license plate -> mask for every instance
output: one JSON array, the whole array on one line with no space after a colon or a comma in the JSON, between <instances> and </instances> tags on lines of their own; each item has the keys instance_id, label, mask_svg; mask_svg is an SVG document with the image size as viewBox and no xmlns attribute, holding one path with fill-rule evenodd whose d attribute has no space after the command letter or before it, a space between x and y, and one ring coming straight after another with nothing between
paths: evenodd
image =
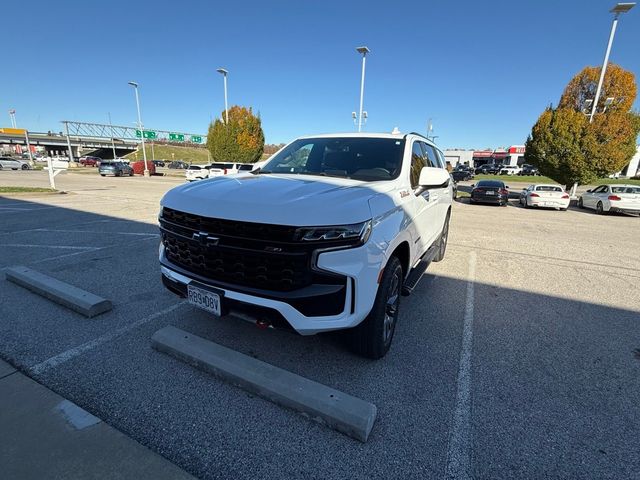
<instances>
[{"instance_id":1,"label":"license plate","mask_svg":"<svg viewBox=\"0 0 640 480\"><path fill-rule=\"evenodd\" d=\"M217 294L204 289L199 288L192 285L187 285L188 293L188 301L193 305L217 316L221 316L221 302L220 295Z\"/></svg>"},{"instance_id":2,"label":"license plate","mask_svg":"<svg viewBox=\"0 0 640 480\"><path fill-rule=\"evenodd\" d=\"M496 192L492 191L487 191L486 194L489 195L496 195Z\"/></svg>"}]
</instances>

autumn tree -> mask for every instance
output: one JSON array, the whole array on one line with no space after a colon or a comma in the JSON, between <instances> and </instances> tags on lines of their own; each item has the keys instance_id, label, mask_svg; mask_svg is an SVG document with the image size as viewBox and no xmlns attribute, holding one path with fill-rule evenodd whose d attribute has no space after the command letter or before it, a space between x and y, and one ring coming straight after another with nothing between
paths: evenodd
<instances>
[{"instance_id":1,"label":"autumn tree","mask_svg":"<svg viewBox=\"0 0 640 480\"><path fill-rule=\"evenodd\" d=\"M226 116L224 111L209 127L207 139L207 147L214 162L230 162L253 163L260 159L264 148L264 135L261 125L260 117L253 114L252 109L239 106L232 106L228 111L228 125L223 120Z\"/></svg>"},{"instance_id":2,"label":"autumn tree","mask_svg":"<svg viewBox=\"0 0 640 480\"><path fill-rule=\"evenodd\" d=\"M640 131L640 116L631 109L637 94L635 76L617 65L610 64L606 71L599 102L592 123L589 122L590 106L588 100L594 100L601 69L596 67L586 67L572 79L564 90L557 108L549 107L543 112L534 126L526 144L525 161L537 166L542 173L565 185L576 183L589 183L600 177L619 171L627 165L636 150L636 140Z\"/></svg>"}]
</instances>

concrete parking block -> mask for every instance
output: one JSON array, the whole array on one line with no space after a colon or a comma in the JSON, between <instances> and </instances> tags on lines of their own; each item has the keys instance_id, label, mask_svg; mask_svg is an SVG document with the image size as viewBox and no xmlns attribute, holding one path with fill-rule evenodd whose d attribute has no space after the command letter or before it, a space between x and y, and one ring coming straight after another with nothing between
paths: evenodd
<instances>
[{"instance_id":1,"label":"concrete parking block","mask_svg":"<svg viewBox=\"0 0 640 480\"><path fill-rule=\"evenodd\" d=\"M171 355L212 374L285 407L291 408L309 417L358 440L366 442L373 426L378 408L373 404L240 353L174 327L168 326L156 332L151 338L153 348Z\"/></svg>"},{"instance_id":2,"label":"concrete parking block","mask_svg":"<svg viewBox=\"0 0 640 480\"><path fill-rule=\"evenodd\" d=\"M0 379L13 373L17 370L9 364L7 363L2 360L0 360Z\"/></svg>"},{"instance_id":3,"label":"concrete parking block","mask_svg":"<svg viewBox=\"0 0 640 480\"><path fill-rule=\"evenodd\" d=\"M6 269L6 279L14 283L24 287L31 291L69 308L90 318L112 309L112 303L108 300L74 286L53 278L31 269L23 266L10 267Z\"/></svg>"}]
</instances>

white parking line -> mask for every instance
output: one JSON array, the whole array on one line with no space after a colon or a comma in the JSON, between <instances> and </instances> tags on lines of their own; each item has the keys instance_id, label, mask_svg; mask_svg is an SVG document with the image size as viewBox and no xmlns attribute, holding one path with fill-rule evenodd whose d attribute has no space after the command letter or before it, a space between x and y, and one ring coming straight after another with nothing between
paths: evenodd
<instances>
[{"instance_id":1,"label":"white parking line","mask_svg":"<svg viewBox=\"0 0 640 480\"><path fill-rule=\"evenodd\" d=\"M87 251L83 251L65 254L60 255L46 258L38 260L33 262L30 262L26 265L32 265L73 256L79 255L90 252L95 252L112 248L126 247L138 241L157 240L157 237L150 236L145 238L139 238L125 244L110 245L102 247L94 247L93 250Z\"/></svg>"},{"instance_id":2,"label":"white parking line","mask_svg":"<svg viewBox=\"0 0 640 480\"><path fill-rule=\"evenodd\" d=\"M0 247L19 247L36 248L59 249L81 250L86 251L93 251L99 249L98 247L69 246L65 245L52 245L30 244L0 244Z\"/></svg>"},{"instance_id":3,"label":"white parking line","mask_svg":"<svg viewBox=\"0 0 640 480\"><path fill-rule=\"evenodd\" d=\"M473 478L471 460L472 435L471 420L471 382L473 327L474 307L474 292L476 261L476 253L472 250L469 257L469 271L468 275L462 339L462 346L460 356L457 384L456 402L448 446L445 475L446 479L466 480Z\"/></svg>"},{"instance_id":4,"label":"white parking line","mask_svg":"<svg viewBox=\"0 0 640 480\"><path fill-rule=\"evenodd\" d=\"M187 301L181 301L165 309L154 313L148 316L113 331L105 334L95 339L68 350L52 357L40 363L33 366L29 369L32 374L37 375L62 364L84 353L116 338L131 330L141 326L166 314L182 306Z\"/></svg>"}]
</instances>

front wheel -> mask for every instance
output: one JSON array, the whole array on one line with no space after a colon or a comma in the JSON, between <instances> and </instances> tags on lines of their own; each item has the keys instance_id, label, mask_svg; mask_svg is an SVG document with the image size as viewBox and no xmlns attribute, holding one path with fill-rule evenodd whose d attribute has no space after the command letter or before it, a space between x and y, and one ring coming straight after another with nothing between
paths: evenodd
<instances>
[{"instance_id":1,"label":"front wheel","mask_svg":"<svg viewBox=\"0 0 640 480\"><path fill-rule=\"evenodd\" d=\"M400 261L396 256L392 256L385 267L380 282L373 307L368 316L357 326L347 332L351 349L356 353L372 359L382 358L389 350L393 337L398 316L401 290L403 281L403 271Z\"/></svg>"},{"instance_id":2,"label":"front wheel","mask_svg":"<svg viewBox=\"0 0 640 480\"><path fill-rule=\"evenodd\" d=\"M583 200L581 196L578 201L578 206L580 209L584 209L585 207L583 203Z\"/></svg>"},{"instance_id":3,"label":"front wheel","mask_svg":"<svg viewBox=\"0 0 640 480\"><path fill-rule=\"evenodd\" d=\"M29 167L27 166L29 165L23 164L21 168L23 170L28 170Z\"/></svg>"},{"instance_id":4,"label":"front wheel","mask_svg":"<svg viewBox=\"0 0 640 480\"><path fill-rule=\"evenodd\" d=\"M445 220L443 228L440 236L438 242L438 249L436 254L432 261L439 262L443 260L445 256L448 239L449 227L449 223L450 215L448 214Z\"/></svg>"}]
</instances>

